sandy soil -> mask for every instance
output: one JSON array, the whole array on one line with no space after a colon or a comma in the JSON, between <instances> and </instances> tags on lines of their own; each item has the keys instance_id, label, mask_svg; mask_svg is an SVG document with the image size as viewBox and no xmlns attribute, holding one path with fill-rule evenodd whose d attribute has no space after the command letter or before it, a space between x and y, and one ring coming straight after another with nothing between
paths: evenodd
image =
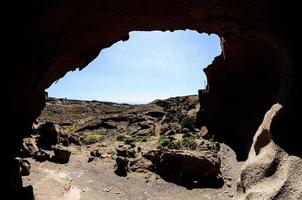
<instances>
[{"instance_id":1,"label":"sandy soil","mask_svg":"<svg viewBox=\"0 0 302 200\"><path fill-rule=\"evenodd\" d=\"M32 185L34 189L35 196L37 200L79 200L77 199L86 200L96 199L109 200L117 199L128 200L182 200L186 199L191 200L202 200L213 199L217 200L232 199L236 189L236 180L238 179L239 171L242 163L236 161L234 152L223 143L219 153L222 160L222 166L221 170L225 183L222 188L217 189L209 188L198 188L188 189L182 186L167 182L162 179L157 175L151 172L143 173L129 173L127 177L119 177L114 172L114 160L110 158L98 158L88 164L89 151L74 148L69 163L65 164L58 164L47 161L42 163L36 161L32 159L28 159L31 164L31 174L23 178L25 186Z\"/></svg>"}]
</instances>

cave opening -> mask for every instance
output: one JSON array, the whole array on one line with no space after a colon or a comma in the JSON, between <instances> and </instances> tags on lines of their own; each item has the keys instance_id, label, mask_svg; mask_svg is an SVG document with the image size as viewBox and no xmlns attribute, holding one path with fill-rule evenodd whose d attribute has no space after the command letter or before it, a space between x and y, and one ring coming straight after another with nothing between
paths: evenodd
<instances>
[{"instance_id":1,"label":"cave opening","mask_svg":"<svg viewBox=\"0 0 302 200\"><path fill-rule=\"evenodd\" d=\"M4 104L4 124L11 128L3 136L5 155L2 160L5 168L4 181L4 192L12 199L28 199L26 194L30 187L23 188L21 173L26 176L28 163L17 158L20 148L25 142L30 144L31 140L22 140L30 135L33 121L38 117L45 104L44 90L70 70L82 69L96 57L100 50L108 47L117 41L128 39L128 31L137 30L149 31L156 30L174 30L188 28L201 32L214 33L223 36L224 56L217 57L205 71L210 86L206 92L199 92L200 105L205 105L208 128L234 149L241 160L247 160L240 170L240 178L235 185L234 177L223 174L225 182L229 181L231 186L228 191L217 191L217 195L198 194L194 189L193 193L171 190L159 182L155 184L147 178L140 182L128 176L128 185L140 184L139 190L135 191L132 187L122 187L122 179L118 176L111 176L111 172L101 177L102 181L111 180L126 191L136 194L137 199L147 199L146 194L152 194L156 199L157 191L164 191L168 194L158 199L198 199L202 198L221 199L239 198L258 199L301 199L301 150L299 128L298 118L301 88L299 51L300 47L296 40L300 34L297 29L299 8L296 2L287 3L275 1L246 1L239 3L235 1L182 1L145 1L137 0L131 1L131 6L128 1L115 0L111 1L65 1L21 2L17 4L9 4L5 10L12 10L6 16L9 34L6 39L9 43L9 65L4 68ZM43 187L46 192L58 185L58 193L69 191L63 198L54 197L55 191L44 199L76 199L78 194L85 199L99 199L98 193L91 193L93 187L107 197L101 199L116 199L122 193L94 180L102 172L96 162L90 162L96 169L89 174L74 169L75 177L47 170L49 177L55 177L48 187ZM80 187L81 191L67 184L62 187L62 178L74 178L71 182L75 183L77 175L87 177L91 187ZM40 175L32 181L46 181L45 177L35 171L31 172ZM156 191L148 190L147 184L160 185ZM45 166L56 167L47 161L37 166ZM65 165L60 164L61 172L64 172ZM35 188L43 188L40 182ZM75 158L73 154L69 163ZM48 128L54 127L48 123Z\"/></svg>"},{"instance_id":2,"label":"cave opening","mask_svg":"<svg viewBox=\"0 0 302 200\"><path fill-rule=\"evenodd\" d=\"M95 187L92 183L96 181L92 176L96 165L102 169L109 168L103 162L107 159L111 169L106 172L114 180L121 176L129 176L129 172L138 173L154 172L153 177L160 177L168 183L172 182L189 189L196 188L221 188L224 182L221 176L221 161L217 158L218 152L231 156L232 163L236 161L234 152L229 153L229 147L216 141L205 125L201 116L198 94L198 90L205 91L207 86L206 77L201 70L211 64L215 57L221 54L221 42L218 35L199 34L197 31L187 30L185 31L174 31L130 32L130 37L128 41L120 41L108 48L101 51L98 57L80 71L70 72L47 89L46 106L34 124L34 130L32 138L27 140L28 144L37 147L37 152L33 154L34 149L23 148L22 153L27 156L33 156L32 162L42 163L46 161L46 165L42 169L41 173L49 179L45 182L34 182L30 176L24 179L25 185L33 184L36 196L45 197L45 188L52 184L55 175L67 177L74 182L73 189L68 192L80 193L84 190L79 182L84 180L89 182L89 187ZM210 162L199 157L204 154L212 157ZM59 190L65 187L64 183L56 186ZM158 164L155 157L161 157L162 163ZM106 184L113 184L108 180L102 183L107 188ZM76 170L74 174L64 172ZM65 170L60 167L65 162ZM99 178L104 179L104 173ZM32 167L38 168L36 163ZM85 178L81 178L84 172Z\"/></svg>"},{"instance_id":3,"label":"cave opening","mask_svg":"<svg viewBox=\"0 0 302 200\"><path fill-rule=\"evenodd\" d=\"M115 43L110 47L102 50L96 58L83 69L69 72L62 78L52 84L47 90L49 96L71 99L108 101L112 102L136 104L147 103L157 99L165 99L170 97L190 95L196 95L199 89L205 89L207 82L207 78L203 71L204 68L211 64L215 57L221 55L220 37L214 34L199 33L195 31L187 29L186 30L166 31L133 31L129 33L129 39L126 41L120 41Z\"/></svg>"}]
</instances>

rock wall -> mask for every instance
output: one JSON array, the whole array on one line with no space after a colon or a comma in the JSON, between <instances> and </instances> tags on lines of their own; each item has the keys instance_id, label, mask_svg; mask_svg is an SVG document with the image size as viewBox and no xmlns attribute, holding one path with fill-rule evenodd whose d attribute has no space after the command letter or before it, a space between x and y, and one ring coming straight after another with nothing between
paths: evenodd
<instances>
[{"instance_id":1,"label":"rock wall","mask_svg":"<svg viewBox=\"0 0 302 200\"><path fill-rule=\"evenodd\" d=\"M237 189L238 191L238 199L261 199L280 200L284 199L291 200L302 199L302 182L301 184L302 176L302 161L301 156L294 155L286 151L279 146L274 139L271 126L274 119L279 115L283 108L279 103L273 105L269 111L265 115L262 123L254 136L253 144L249 154L249 157L243 167Z\"/></svg>"},{"instance_id":2,"label":"rock wall","mask_svg":"<svg viewBox=\"0 0 302 200\"><path fill-rule=\"evenodd\" d=\"M271 136L276 144L285 151L292 155L296 155L301 158L300 134L296 131L298 126L297 121L301 89L299 75L300 60L298 55L299 49L298 41L300 34L296 27L299 13L297 3L292 2L265 0L244 1L236 0L227 1L207 0L203 1L189 0L131 0L127 1L121 0L100 1L96 0L72 0L64 1L54 0L36 1L32 0L19 2L12 1L5 7L8 12L6 16L8 26L4 29L9 31L9 66L5 67L3 95L7 97L4 104L6 108L4 124L10 125L10 132L3 134L7 145L5 159L7 170L6 177L8 190L12 196L20 194L22 185L16 164L13 160L20 146L21 138L29 134L31 124L39 114L44 105L44 90L67 72L78 68L82 69L97 56L101 49L105 48L120 40L128 40L128 31L139 30L143 31L158 30L194 29L200 32L215 33L224 38L223 42L224 56L217 57L213 63L205 70L209 83L207 92L200 94L201 109L206 113L206 123L211 131L221 140L232 146L236 151L239 159L245 159L252 143L252 139L261 122L266 111L277 102L283 106L282 113L272 121L271 130Z\"/></svg>"}]
</instances>

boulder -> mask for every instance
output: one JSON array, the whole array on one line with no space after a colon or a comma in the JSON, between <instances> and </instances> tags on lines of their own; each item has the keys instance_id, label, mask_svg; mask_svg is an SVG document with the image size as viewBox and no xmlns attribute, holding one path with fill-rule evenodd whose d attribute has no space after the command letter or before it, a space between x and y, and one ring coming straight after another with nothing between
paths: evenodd
<instances>
[{"instance_id":1,"label":"boulder","mask_svg":"<svg viewBox=\"0 0 302 200\"><path fill-rule=\"evenodd\" d=\"M152 162L149 160L142 157L141 158L135 159L130 161L129 164L129 170L132 172L146 172L152 170L153 166Z\"/></svg>"},{"instance_id":2,"label":"boulder","mask_svg":"<svg viewBox=\"0 0 302 200\"><path fill-rule=\"evenodd\" d=\"M136 154L136 153L135 149L131 148L128 148L124 146L120 146L122 147L119 147L116 149L117 153L117 157L118 156L124 157L135 158Z\"/></svg>"},{"instance_id":3,"label":"boulder","mask_svg":"<svg viewBox=\"0 0 302 200\"><path fill-rule=\"evenodd\" d=\"M93 157L101 157L101 152L97 149L98 150L94 150L90 152L90 155Z\"/></svg>"},{"instance_id":4,"label":"boulder","mask_svg":"<svg viewBox=\"0 0 302 200\"><path fill-rule=\"evenodd\" d=\"M194 130L196 127L196 117L198 110L199 109L192 109L181 119L180 124L182 128L187 128L191 130Z\"/></svg>"},{"instance_id":5,"label":"boulder","mask_svg":"<svg viewBox=\"0 0 302 200\"><path fill-rule=\"evenodd\" d=\"M125 146L121 146L121 147L116 148L117 156L126 157L128 157L128 150Z\"/></svg>"},{"instance_id":6,"label":"boulder","mask_svg":"<svg viewBox=\"0 0 302 200\"><path fill-rule=\"evenodd\" d=\"M42 124L40 128L40 135L38 139L38 145L40 148L47 149L52 149L50 148L54 145L57 145L59 142L60 131L58 125L52 122L47 122L43 124Z\"/></svg>"},{"instance_id":7,"label":"boulder","mask_svg":"<svg viewBox=\"0 0 302 200\"><path fill-rule=\"evenodd\" d=\"M63 145L63 146L67 146L66 147L70 145L69 138L68 136L64 135L63 137L59 137L59 143Z\"/></svg>"},{"instance_id":8,"label":"boulder","mask_svg":"<svg viewBox=\"0 0 302 200\"><path fill-rule=\"evenodd\" d=\"M71 153L70 149L69 151L66 147L63 147L58 145L53 148L54 150L54 155L52 159L53 159L53 161L60 163L67 163L69 160Z\"/></svg>"},{"instance_id":9,"label":"boulder","mask_svg":"<svg viewBox=\"0 0 302 200\"><path fill-rule=\"evenodd\" d=\"M72 135L71 135L68 137L69 143L73 143L73 144L81 146L82 144L80 140L79 139Z\"/></svg>"},{"instance_id":10,"label":"boulder","mask_svg":"<svg viewBox=\"0 0 302 200\"><path fill-rule=\"evenodd\" d=\"M21 152L22 156L29 157L30 157L34 156L37 151L39 150L36 144L36 142L34 138L28 137L29 138L24 138L22 144L21 148Z\"/></svg>"},{"instance_id":11,"label":"boulder","mask_svg":"<svg viewBox=\"0 0 302 200\"><path fill-rule=\"evenodd\" d=\"M50 159L50 154L49 154L46 152L42 150L40 150L36 152L33 158L39 162L43 162Z\"/></svg>"},{"instance_id":12,"label":"boulder","mask_svg":"<svg viewBox=\"0 0 302 200\"><path fill-rule=\"evenodd\" d=\"M127 157L117 156L116 161L116 168L115 173L120 176L127 176L128 168L129 159Z\"/></svg>"},{"instance_id":13,"label":"boulder","mask_svg":"<svg viewBox=\"0 0 302 200\"><path fill-rule=\"evenodd\" d=\"M160 174L164 178L173 182L186 183L200 182L214 187L221 183L220 176L221 172L220 171L221 162L219 157L216 153L208 152L191 151L181 150L172 150L167 149L163 150L152 150L143 156L148 159L153 163L156 173Z\"/></svg>"}]
</instances>

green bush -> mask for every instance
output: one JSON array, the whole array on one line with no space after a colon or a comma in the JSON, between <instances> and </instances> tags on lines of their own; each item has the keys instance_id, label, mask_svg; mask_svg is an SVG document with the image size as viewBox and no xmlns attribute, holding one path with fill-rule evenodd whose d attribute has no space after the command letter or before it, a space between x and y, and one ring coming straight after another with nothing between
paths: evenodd
<instances>
[{"instance_id":1,"label":"green bush","mask_svg":"<svg viewBox=\"0 0 302 200\"><path fill-rule=\"evenodd\" d=\"M196 141L194 136L188 137L184 137L180 140L171 139L171 138L169 139L162 136L161 136L159 140L159 143L157 148L162 148L175 149L179 150L180 149L192 150L196 150L198 146L197 142Z\"/></svg>"},{"instance_id":2,"label":"green bush","mask_svg":"<svg viewBox=\"0 0 302 200\"><path fill-rule=\"evenodd\" d=\"M164 136L165 135L160 135L158 142L158 144L157 148L160 148L158 149L165 147L167 147L170 142L171 141Z\"/></svg>"},{"instance_id":3,"label":"green bush","mask_svg":"<svg viewBox=\"0 0 302 200\"><path fill-rule=\"evenodd\" d=\"M181 144L182 142L182 147L188 150L196 150L198 145L197 142L196 142L194 137L185 137L183 138Z\"/></svg>"},{"instance_id":4,"label":"green bush","mask_svg":"<svg viewBox=\"0 0 302 200\"><path fill-rule=\"evenodd\" d=\"M167 147L170 149L176 149L177 150L182 149L182 145L181 141L175 140L173 141L171 141Z\"/></svg>"},{"instance_id":5,"label":"green bush","mask_svg":"<svg viewBox=\"0 0 302 200\"><path fill-rule=\"evenodd\" d=\"M91 144L99 142L101 138L101 136L95 132L87 132L89 133L85 133L84 136L85 141L87 144Z\"/></svg>"},{"instance_id":6,"label":"green bush","mask_svg":"<svg viewBox=\"0 0 302 200\"><path fill-rule=\"evenodd\" d=\"M160 136L159 141L158 147L156 148L161 148L176 149L181 149L181 142L177 140L165 138L165 136Z\"/></svg>"}]
</instances>

